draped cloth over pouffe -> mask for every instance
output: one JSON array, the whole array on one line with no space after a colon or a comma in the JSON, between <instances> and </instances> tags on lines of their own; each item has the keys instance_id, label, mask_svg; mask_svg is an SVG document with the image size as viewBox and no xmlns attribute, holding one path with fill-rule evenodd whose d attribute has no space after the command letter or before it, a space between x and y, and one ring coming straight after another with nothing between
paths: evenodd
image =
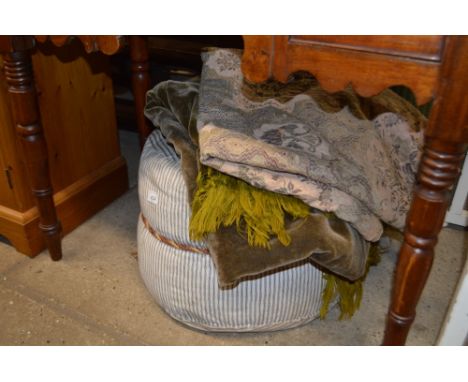
<instances>
[{"instance_id":1,"label":"draped cloth over pouffe","mask_svg":"<svg viewBox=\"0 0 468 382\"><path fill-rule=\"evenodd\" d=\"M292 239L290 245L286 246L273 236L269 241L269 248L248 245L243 234L239 234L235 226L221 227L218 231L209 233L205 238L218 273L219 286L226 287L234 285L246 277L255 276L309 259L330 271L352 281L361 278L365 273L367 256L369 252L369 243L348 223L339 219L329 218L319 211L312 211L306 204L307 216L302 219L287 220L285 229ZM196 127L197 121L198 90L199 84L194 82L165 81L148 92L145 114L162 133L165 138L174 148L180 158L181 171L187 188L190 202L194 200L201 189L198 181L203 171L198 168L198 140ZM220 211L220 207L210 203L204 203L210 212ZM242 181L248 190L261 193L261 197L265 196L265 190L258 190ZM240 194L229 186L227 192L234 197ZM210 190L221 196L216 187ZM229 177L220 182L230 181L235 178ZM195 222L191 216L191 223ZM297 200L290 196L286 197Z\"/></svg>"},{"instance_id":2,"label":"draped cloth over pouffe","mask_svg":"<svg viewBox=\"0 0 468 382\"><path fill-rule=\"evenodd\" d=\"M382 232L381 219L398 228L407 210L407 192L411 187L418 158L419 134L415 129L423 120L418 113L390 92L363 102L351 91L331 96L325 94L314 81L306 80L304 90L290 94L288 86L280 87L273 98L267 96L254 101L242 97L239 52L217 51L205 56L201 84L202 100L198 101L198 83L180 83L169 81L158 85L148 93L145 114L157 128L145 147L140 166L140 201L143 217L139 224L139 255L141 272L147 286L162 307L173 317L189 325L203 329L237 331L283 329L309 321L318 314L323 286L319 271L310 265L309 260L327 271L327 278L339 277L360 285L368 264L369 242L378 240ZM259 228L258 221L265 222L269 209L257 207L267 200L279 201L283 197L305 201L305 215L285 209L293 214L282 222L291 242L287 243L280 236L267 238L267 246L252 246L239 227ZM225 200L234 200L240 189L247 190L236 202L238 207L250 209L255 199L256 222L253 226L247 221L218 225L215 230L201 228L205 241L191 241L188 226L193 234L200 211L206 216L221 209ZM297 192L299 183L316 185L304 194ZM382 108L391 112L375 118L370 115ZM324 301L329 301L330 283L324 291ZM397 172L384 172L395 163L399 165ZM341 106L340 99L352 102L351 108ZM392 113L392 108L407 114L403 118ZM287 177L287 182L277 188L268 186L282 181ZM371 167L379 162L379 174ZM393 146L394 137L404 137ZM266 175L273 183L263 181ZM240 181L240 188L231 186Z\"/></svg>"},{"instance_id":3,"label":"draped cloth over pouffe","mask_svg":"<svg viewBox=\"0 0 468 382\"><path fill-rule=\"evenodd\" d=\"M177 249L155 238L140 218L138 226L138 257L140 272L146 286L159 305L173 318L185 324L198 329L214 331L266 331L286 329L307 323L319 315L323 287L322 272L306 261L285 269L258 277L243 280L234 288L219 288L217 273L210 255L197 252ZM141 157L139 173L139 194L141 211L148 225L164 237L184 245L203 250L207 246L202 242L195 242L190 240L188 233L190 210L187 191L180 166L180 159L159 131L155 130L147 140Z\"/></svg>"}]
</instances>

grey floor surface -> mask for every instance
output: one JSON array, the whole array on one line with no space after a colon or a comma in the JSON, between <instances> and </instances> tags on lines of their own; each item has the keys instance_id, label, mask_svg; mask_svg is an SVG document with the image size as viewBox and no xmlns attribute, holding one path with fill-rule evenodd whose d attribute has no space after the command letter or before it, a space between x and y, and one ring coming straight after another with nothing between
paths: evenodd
<instances>
[{"instance_id":1,"label":"grey floor surface","mask_svg":"<svg viewBox=\"0 0 468 382\"><path fill-rule=\"evenodd\" d=\"M0 345L379 345L382 338L396 256L394 252L386 255L378 266L371 269L365 284L362 307L350 321L338 321L338 311L333 310L325 320L318 320L293 330L259 334L214 334L192 330L172 320L156 305L144 286L139 276L137 262L134 255L137 250L136 227L139 210L136 186L138 159L137 139L135 134L125 132L121 134L122 150L129 163L131 190L63 239L64 259L59 262L52 262L45 251L33 260L19 254L7 244L0 243ZM408 345L431 345L435 342L457 281L465 261L468 248L468 233L446 227L441 234L431 274L418 307L418 314L408 339Z\"/></svg>"}]
</instances>

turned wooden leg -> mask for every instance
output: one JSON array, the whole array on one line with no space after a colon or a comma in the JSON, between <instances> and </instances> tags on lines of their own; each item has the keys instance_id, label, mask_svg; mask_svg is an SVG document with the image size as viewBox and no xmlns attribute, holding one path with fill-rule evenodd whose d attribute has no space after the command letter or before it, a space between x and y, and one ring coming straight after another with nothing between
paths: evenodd
<instances>
[{"instance_id":1,"label":"turned wooden leg","mask_svg":"<svg viewBox=\"0 0 468 382\"><path fill-rule=\"evenodd\" d=\"M147 41L146 37L140 36L132 36L129 38L130 48L132 79L132 86L135 103L135 108L140 141L140 147L142 148L151 131L151 128L149 122L144 115L144 110L146 99L146 93L150 87L149 64L149 55Z\"/></svg>"},{"instance_id":2,"label":"turned wooden leg","mask_svg":"<svg viewBox=\"0 0 468 382\"><path fill-rule=\"evenodd\" d=\"M53 193L49 174L47 149L41 126L34 84L30 54L28 50L12 52L4 54L4 66L9 95L11 99L13 114L16 124L16 130L22 144L25 165L34 196L35 196L40 218L40 228L43 232L48 250L52 259L56 261L61 259L62 255L61 246L61 227L58 220L53 200Z\"/></svg>"},{"instance_id":3,"label":"turned wooden leg","mask_svg":"<svg viewBox=\"0 0 468 382\"><path fill-rule=\"evenodd\" d=\"M464 158L464 148L463 144L446 143L433 139L429 139L426 145L419 170L418 179L411 207L408 215L403 244L400 251L394 283L393 295L387 322L383 345L404 345L409 329L415 317L415 309L430 271L433 260L434 250L438 236L443 224L446 211L449 203L450 189L459 175L462 162Z\"/></svg>"}]
</instances>

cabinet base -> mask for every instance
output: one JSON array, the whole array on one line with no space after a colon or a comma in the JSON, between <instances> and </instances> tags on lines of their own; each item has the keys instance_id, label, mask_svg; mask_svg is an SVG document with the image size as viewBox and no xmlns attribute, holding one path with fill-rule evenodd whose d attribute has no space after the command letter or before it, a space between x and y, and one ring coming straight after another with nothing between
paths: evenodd
<instances>
[{"instance_id":1,"label":"cabinet base","mask_svg":"<svg viewBox=\"0 0 468 382\"><path fill-rule=\"evenodd\" d=\"M128 179L127 166L124 158L120 156L62 190L54 194L54 201L64 234L66 235L100 210L109 204L128 190ZM35 207L23 212L0 206L0 234L10 241L17 251L31 257L35 256L46 248L44 239L39 228L39 217L37 208Z\"/></svg>"}]
</instances>

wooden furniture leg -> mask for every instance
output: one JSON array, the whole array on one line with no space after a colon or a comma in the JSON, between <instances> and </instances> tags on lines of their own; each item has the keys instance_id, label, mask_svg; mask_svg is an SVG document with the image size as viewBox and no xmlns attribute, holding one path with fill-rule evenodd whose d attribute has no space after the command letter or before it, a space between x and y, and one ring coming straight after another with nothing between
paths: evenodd
<instances>
[{"instance_id":1,"label":"wooden furniture leg","mask_svg":"<svg viewBox=\"0 0 468 382\"><path fill-rule=\"evenodd\" d=\"M388 345L403 345L415 316L415 308L423 289L431 267L438 235L442 227L449 202L450 190L460 173L468 138L468 99L466 95L468 80L466 73L466 63L468 59L468 38L451 37L447 39L439 84L438 94L431 112L429 124L425 132L426 142L419 170L412 203L407 219L404 240L400 253L394 283L394 288L383 344Z\"/></svg>"},{"instance_id":2,"label":"wooden furniture leg","mask_svg":"<svg viewBox=\"0 0 468 382\"><path fill-rule=\"evenodd\" d=\"M132 87L135 103L135 108L140 141L140 147L142 148L151 131L150 125L144 114L144 110L146 99L146 93L150 87L149 64L149 55L147 41L146 37L142 36L131 36L129 38L132 76Z\"/></svg>"},{"instance_id":3,"label":"wooden furniture leg","mask_svg":"<svg viewBox=\"0 0 468 382\"><path fill-rule=\"evenodd\" d=\"M430 271L433 260L435 246L437 242L437 237L442 227L450 199L450 188L458 177L464 156L464 146L460 144L452 144L430 139L425 148L419 173L419 179L415 192L411 208L408 215L403 245L400 250L396 273L392 300L383 345L403 345L415 316L415 309Z\"/></svg>"},{"instance_id":4,"label":"wooden furniture leg","mask_svg":"<svg viewBox=\"0 0 468 382\"><path fill-rule=\"evenodd\" d=\"M49 173L47 148L41 125L34 84L30 51L27 49L18 51L9 52L4 55L4 66L8 90L12 104L13 115L16 125L16 130L23 147L23 154L27 172L38 209L40 218L39 226L43 233L51 258L55 261L60 260L62 256L61 243L61 226L58 220L53 199L53 193Z\"/></svg>"}]
</instances>

